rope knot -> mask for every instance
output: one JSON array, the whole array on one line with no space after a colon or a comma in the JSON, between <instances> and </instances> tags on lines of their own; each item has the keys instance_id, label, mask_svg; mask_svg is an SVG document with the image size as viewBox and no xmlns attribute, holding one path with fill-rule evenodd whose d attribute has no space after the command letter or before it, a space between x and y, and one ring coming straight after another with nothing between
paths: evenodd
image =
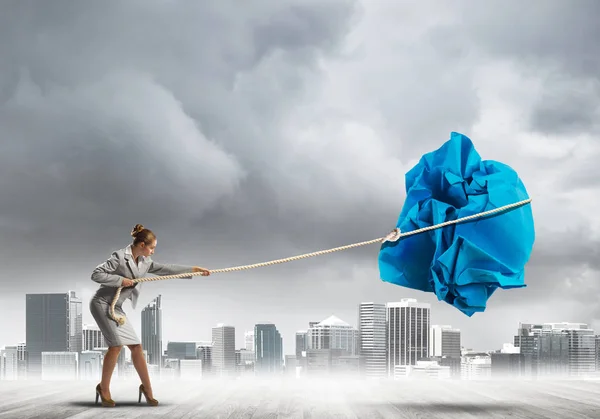
<instances>
[{"instance_id":1,"label":"rope knot","mask_svg":"<svg viewBox=\"0 0 600 419\"><path fill-rule=\"evenodd\" d=\"M384 238L382 241L383 242L389 241L390 242L395 242L399 240L401 236L401 232L399 228L395 228L385 237Z\"/></svg>"}]
</instances>

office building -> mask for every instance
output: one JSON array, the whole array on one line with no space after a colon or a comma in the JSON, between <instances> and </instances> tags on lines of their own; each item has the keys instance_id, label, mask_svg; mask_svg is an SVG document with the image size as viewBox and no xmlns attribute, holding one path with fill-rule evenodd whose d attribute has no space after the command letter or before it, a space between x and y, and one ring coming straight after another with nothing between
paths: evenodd
<instances>
[{"instance_id":1,"label":"office building","mask_svg":"<svg viewBox=\"0 0 600 419\"><path fill-rule=\"evenodd\" d=\"M254 370L256 375L278 374L282 371L283 363L283 356L282 337L273 323L260 323L255 325L254 332L254 343L255 361Z\"/></svg>"},{"instance_id":2,"label":"office building","mask_svg":"<svg viewBox=\"0 0 600 419\"><path fill-rule=\"evenodd\" d=\"M103 336L98 326L94 324L84 324L83 327L83 336L82 351L92 351L96 348L102 348L107 347Z\"/></svg>"},{"instance_id":3,"label":"office building","mask_svg":"<svg viewBox=\"0 0 600 419\"><path fill-rule=\"evenodd\" d=\"M163 352L162 341L162 316L161 295L159 295L154 299L142 310L141 317L141 339L143 348L147 351L148 364L155 365L159 369L161 369Z\"/></svg>"},{"instance_id":4,"label":"office building","mask_svg":"<svg viewBox=\"0 0 600 419\"><path fill-rule=\"evenodd\" d=\"M386 305L371 302L359 303L358 325L359 339L359 353L362 359L363 373L368 378L382 378L387 376L386 355L387 357L386 342Z\"/></svg>"},{"instance_id":5,"label":"office building","mask_svg":"<svg viewBox=\"0 0 600 419\"><path fill-rule=\"evenodd\" d=\"M236 369L235 331L233 326L223 324L219 324L212 329L212 339L213 343L212 354L212 359L213 373L220 377L230 377L235 375Z\"/></svg>"},{"instance_id":6,"label":"office building","mask_svg":"<svg viewBox=\"0 0 600 419\"><path fill-rule=\"evenodd\" d=\"M337 317L333 315L326 319L308 328L307 335L307 343L308 349L340 349L344 355L358 355L358 330Z\"/></svg>"},{"instance_id":7,"label":"office building","mask_svg":"<svg viewBox=\"0 0 600 419\"><path fill-rule=\"evenodd\" d=\"M26 334L27 356L27 374L29 379L39 379L42 375L42 352L68 352L79 353L82 349L82 302L72 290L66 293L48 294L26 294Z\"/></svg>"},{"instance_id":8,"label":"office building","mask_svg":"<svg viewBox=\"0 0 600 419\"><path fill-rule=\"evenodd\" d=\"M400 301L387 304L387 338L388 360L388 372L389 376L393 376L396 365L415 365L418 360L428 360L429 354L430 303L421 303L414 299L407 298Z\"/></svg>"}]
</instances>

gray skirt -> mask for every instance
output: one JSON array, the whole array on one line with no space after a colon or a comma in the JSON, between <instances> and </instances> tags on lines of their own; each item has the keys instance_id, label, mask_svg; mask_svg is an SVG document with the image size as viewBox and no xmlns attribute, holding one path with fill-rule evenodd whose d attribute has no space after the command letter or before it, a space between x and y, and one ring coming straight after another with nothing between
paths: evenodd
<instances>
[{"instance_id":1,"label":"gray skirt","mask_svg":"<svg viewBox=\"0 0 600 419\"><path fill-rule=\"evenodd\" d=\"M100 296L96 295L91 299L89 307L92 315L96 322L104 338L106 346L111 347L129 345L136 345L141 343L135 331L131 322L127 319L122 307L122 303L126 300L127 296L122 294L117 302L115 306L115 314L125 317L125 325L118 325L110 316L110 306L111 302Z\"/></svg>"}]
</instances>

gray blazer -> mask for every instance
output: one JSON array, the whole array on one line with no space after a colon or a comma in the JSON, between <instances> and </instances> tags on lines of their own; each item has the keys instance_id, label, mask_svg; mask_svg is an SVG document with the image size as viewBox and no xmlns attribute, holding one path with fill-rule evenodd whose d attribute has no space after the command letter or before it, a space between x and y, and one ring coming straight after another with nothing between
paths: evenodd
<instances>
[{"instance_id":1,"label":"gray blazer","mask_svg":"<svg viewBox=\"0 0 600 419\"><path fill-rule=\"evenodd\" d=\"M123 278L135 279L145 277L148 273L160 276L167 275L172 275L192 272L192 266L169 264L161 264L154 261L149 257L140 256L138 266L134 261L130 244L125 248L113 252L109 259L95 268L92 273L91 279L101 285L98 294L105 295L114 295L110 288L115 289L122 286ZM130 298L132 302L132 307L135 309L142 284L138 282L132 291Z\"/></svg>"}]
</instances>

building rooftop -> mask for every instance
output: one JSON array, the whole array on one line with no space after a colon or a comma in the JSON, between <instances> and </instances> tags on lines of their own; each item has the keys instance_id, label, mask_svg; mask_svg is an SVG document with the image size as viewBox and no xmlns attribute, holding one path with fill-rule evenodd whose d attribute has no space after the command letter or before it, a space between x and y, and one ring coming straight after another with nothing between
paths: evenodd
<instances>
[{"instance_id":1,"label":"building rooftop","mask_svg":"<svg viewBox=\"0 0 600 419\"><path fill-rule=\"evenodd\" d=\"M352 327L347 323L345 322L334 315L331 315L331 316L317 324L317 326L335 326L348 327Z\"/></svg>"}]
</instances>

